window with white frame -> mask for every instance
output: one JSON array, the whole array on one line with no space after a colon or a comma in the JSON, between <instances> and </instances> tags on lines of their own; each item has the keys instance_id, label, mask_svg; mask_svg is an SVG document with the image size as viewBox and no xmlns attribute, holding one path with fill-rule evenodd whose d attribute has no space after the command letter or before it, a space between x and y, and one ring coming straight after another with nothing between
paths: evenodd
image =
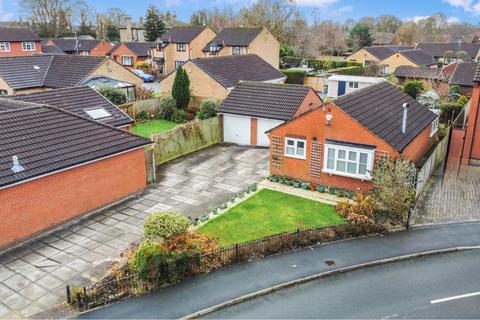
<instances>
[{"instance_id":1,"label":"window with white frame","mask_svg":"<svg viewBox=\"0 0 480 320\"><path fill-rule=\"evenodd\" d=\"M175 60L175 67L176 69L185 64L187 62L185 61L181 61L177 60L176 62Z\"/></svg>"},{"instance_id":2,"label":"window with white frame","mask_svg":"<svg viewBox=\"0 0 480 320\"><path fill-rule=\"evenodd\" d=\"M35 51L35 42L22 42L22 51Z\"/></svg>"},{"instance_id":3,"label":"window with white frame","mask_svg":"<svg viewBox=\"0 0 480 320\"><path fill-rule=\"evenodd\" d=\"M184 43L177 43L176 45L177 51L181 52L185 52L186 50L186 44Z\"/></svg>"},{"instance_id":4,"label":"window with white frame","mask_svg":"<svg viewBox=\"0 0 480 320\"><path fill-rule=\"evenodd\" d=\"M370 180L371 176L370 174L373 167L374 153L374 149L370 149L357 147L333 144L326 143L325 146L324 161L323 172L365 180Z\"/></svg>"},{"instance_id":5,"label":"window with white frame","mask_svg":"<svg viewBox=\"0 0 480 320\"><path fill-rule=\"evenodd\" d=\"M358 82L349 82L349 88L353 88L357 89L359 85Z\"/></svg>"},{"instance_id":6,"label":"window with white frame","mask_svg":"<svg viewBox=\"0 0 480 320\"><path fill-rule=\"evenodd\" d=\"M133 66L133 57L131 56L122 56L122 65L129 66Z\"/></svg>"},{"instance_id":7,"label":"window with white frame","mask_svg":"<svg viewBox=\"0 0 480 320\"><path fill-rule=\"evenodd\" d=\"M291 138L287 137L285 140L285 156L300 159L306 159L306 140L302 139L295 138Z\"/></svg>"},{"instance_id":8,"label":"window with white frame","mask_svg":"<svg viewBox=\"0 0 480 320\"><path fill-rule=\"evenodd\" d=\"M245 47L238 46L234 47L233 46L232 54L235 55L241 55L245 53L243 52L247 51L245 49Z\"/></svg>"},{"instance_id":9,"label":"window with white frame","mask_svg":"<svg viewBox=\"0 0 480 320\"><path fill-rule=\"evenodd\" d=\"M438 131L439 119L439 117L438 117L433 121L432 121L431 125L431 129L430 136L431 137Z\"/></svg>"},{"instance_id":10,"label":"window with white frame","mask_svg":"<svg viewBox=\"0 0 480 320\"><path fill-rule=\"evenodd\" d=\"M9 52L11 51L10 42L0 42L0 52Z\"/></svg>"}]
</instances>

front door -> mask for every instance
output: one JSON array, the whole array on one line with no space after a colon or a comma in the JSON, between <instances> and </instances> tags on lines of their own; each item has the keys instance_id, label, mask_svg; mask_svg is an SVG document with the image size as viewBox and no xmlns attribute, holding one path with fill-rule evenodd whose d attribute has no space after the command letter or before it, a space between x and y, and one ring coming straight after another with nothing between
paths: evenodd
<instances>
[{"instance_id":1,"label":"front door","mask_svg":"<svg viewBox=\"0 0 480 320\"><path fill-rule=\"evenodd\" d=\"M345 94L346 90L346 82L344 81L339 81L338 84L338 91L337 96L339 97Z\"/></svg>"}]
</instances>

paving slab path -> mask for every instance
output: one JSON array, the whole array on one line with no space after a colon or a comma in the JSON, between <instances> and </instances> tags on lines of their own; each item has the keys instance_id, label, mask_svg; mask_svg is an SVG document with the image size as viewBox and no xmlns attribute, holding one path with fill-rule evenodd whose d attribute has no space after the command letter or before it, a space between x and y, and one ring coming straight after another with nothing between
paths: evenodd
<instances>
[{"instance_id":1,"label":"paving slab path","mask_svg":"<svg viewBox=\"0 0 480 320\"><path fill-rule=\"evenodd\" d=\"M28 244L0 255L0 318L22 318L42 312L65 300L65 286L69 284L74 286L90 284L103 276L107 267L119 258L120 253L132 243L141 239L143 232L143 222L147 214L158 211L171 211L181 212L188 216L197 217L228 200L229 196L260 180L268 174L268 150L227 145L217 145L176 160L160 167L157 174L158 182L150 186L145 193L49 235L35 240Z\"/></svg>"},{"instance_id":2,"label":"paving slab path","mask_svg":"<svg viewBox=\"0 0 480 320\"><path fill-rule=\"evenodd\" d=\"M213 272L207 275L199 276L141 297L128 299L108 306L80 314L77 318L86 319L146 319L161 318L176 319L248 294L283 283L323 272L369 262L428 251L445 249L462 246L480 246L480 223L449 225L392 233L382 236L343 241L304 249L289 253L269 257L262 260L239 264ZM326 261L335 261L334 265L327 264Z\"/></svg>"}]
</instances>

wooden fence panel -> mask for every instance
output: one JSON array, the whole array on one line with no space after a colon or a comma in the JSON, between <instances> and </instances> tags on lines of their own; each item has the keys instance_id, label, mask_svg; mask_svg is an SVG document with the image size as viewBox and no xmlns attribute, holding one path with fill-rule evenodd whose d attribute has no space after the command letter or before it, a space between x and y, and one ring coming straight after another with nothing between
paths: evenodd
<instances>
[{"instance_id":1,"label":"wooden fence panel","mask_svg":"<svg viewBox=\"0 0 480 320\"><path fill-rule=\"evenodd\" d=\"M146 149L145 152L145 156L147 175L147 183L151 183L156 181L156 169L154 152L153 148L151 149Z\"/></svg>"}]
</instances>

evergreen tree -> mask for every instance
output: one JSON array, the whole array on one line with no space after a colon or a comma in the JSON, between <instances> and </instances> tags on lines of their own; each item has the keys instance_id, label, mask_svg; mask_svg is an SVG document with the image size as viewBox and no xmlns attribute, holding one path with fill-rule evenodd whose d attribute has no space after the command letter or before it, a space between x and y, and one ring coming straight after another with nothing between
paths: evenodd
<instances>
[{"instance_id":1,"label":"evergreen tree","mask_svg":"<svg viewBox=\"0 0 480 320\"><path fill-rule=\"evenodd\" d=\"M348 42L351 47L355 51L364 47L370 46L373 42L373 38L370 29L368 25L362 23L358 23L348 32Z\"/></svg>"},{"instance_id":2,"label":"evergreen tree","mask_svg":"<svg viewBox=\"0 0 480 320\"><path fill-rule=\"evenodd\" d=\"M146 20L144 24L145 32L145 37L147 41L155 41L159 37L165 32L165 26L162 20L161 20L159 11L153 4L147 9Z\"/></svg>"},{"instance_id":3,"label":"evergreen tree","mask_svg":"<svg viewBox=\"0 0 480 320\"><path fill-rule=\"evenodd\" d=\"M172 95L176 102L178 108L183 109L187 109L190 99L190 81L187 73L181 66L177 69L172 89Z\"/></svg>"}]
</instances>

